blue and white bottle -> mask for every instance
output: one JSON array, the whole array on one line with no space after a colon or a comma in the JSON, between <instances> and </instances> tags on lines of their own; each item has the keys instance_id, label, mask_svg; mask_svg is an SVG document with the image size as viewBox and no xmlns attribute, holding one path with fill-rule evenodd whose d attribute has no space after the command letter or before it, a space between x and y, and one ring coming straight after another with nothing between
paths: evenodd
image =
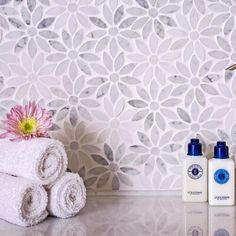
<instances>
[{"instance_id":1,"label":"blue and white bottle","mask_svg":"<svg viewBox=\"0 0 236 236\"><path fill-rule=\"evenodd\" d=\"M228 147L224 141L218 141L214 149L214 157L209 162L208 188L209 190L208 197L210 205L235 205L235 164L233 160L229 158L229 154Z\"/></svg>"},{"instance_id":2,"label":"blue and white bottle","mask_svg":"<svg viewBox=\"0 0 236 236\"><path fill-rule=\"evenodd\" d=\"M191 202L203 202L207 201L207 161L206 157L203 156L202 151L202 146L198 139L191 139L190 143L188 145L188 151L187 156L183 161L183 179L182 194L182 198L184 201Z\"/></svg>"}]
</instances>

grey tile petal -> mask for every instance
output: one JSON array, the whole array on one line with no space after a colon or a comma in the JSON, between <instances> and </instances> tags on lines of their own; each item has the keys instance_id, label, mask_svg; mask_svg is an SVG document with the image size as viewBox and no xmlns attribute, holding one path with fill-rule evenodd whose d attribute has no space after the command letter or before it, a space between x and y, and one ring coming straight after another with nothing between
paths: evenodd
<instances>
[{"instance_id":1,"label":"grey tile petal","mask_svg":"<svg viewBox=\"0 0 236 236\"><path fill-rule=\"evenodd\" d=\"M96 98L100 98L107 94L108 90L109 90L110 84L108 83L106 83L100 87L97 91L97 93Z\"/></svg>"},{"instance_id":2,"label":"grey tile petal","mask_svg":"<svg viewBox=\"0 0 236 236\"><path fill-rule=\"evenodd\" d=\"M174 27L177 26L177 25L174 19L170 18L172 17L161 15L163 16L159 16L161 22L166 25L170 27Z\"/></svg>"},{"instance_id":3,"label":"grey tile petal","mask_svg":"<svg viewBox=\"0 0 236 236\"><path fill-rule=\"evenodd\" d=\"M97 188L103 187L108 181L110 177L111 174L108 172L104 174L99 177L96 185Z\"/></svg>"},{"instance_id":4,"label":"grey tile petal","mask_svg":"<svg viewBox=\"0 0 236 236\"><path fill-rule=\"evenodd\" d=\"M186 83L188 80L186 78L179 75L172 75L174 76L170 76L168 79L173 83L179 84Z\"/></svg>"},{"instance_id":5,"label":"grey tile petal","mask_svg":"<svg viewBox=\"0 0 236 236\"><path fill-rule=\"evenodd\" d=\"M124 155L120 161L119 160L119 165L122 166L127 166L128 164L131 165L132 165L132 164L136 157L136 154L134 153L129 153L131 154Z\"/></svg>"},{"instance_id":6,"label":"grey tile petal","mask_svg":"<svg viewBox=\"0 0 236 236\"><path fill-rule=\"evenodd\" d=\"M112 181L112 189L115 190L119 190L120 189L120 185L118 177L115 175L114 174Z\"/></svg>"},{"instance_id":7,"label":"grey tile petal","mask_svg":"<svg viewBox=\"0 0 236 236\"><path fill-rule=\"evenodd\" d=\"M157 167L160 172L162 175L166 175L167 171L167 168L165 163L159 158L157 158L156 161Z\"/></svg>"},{"instance_id":8,"label":"grey tile petal","mask_svg":"<svg viewBox=\"0 0 236 236\"><path fill-rule=\"evenodd\" d=\"M16 18L13 17L9 17L11 18L8 18L8 20L15 28L20 29L25 29L26 27L22 21Z\"/></svg>"},{"instance_id":9,"label":"grey tile petal","mask_svg":"<svg viewBox=\"0 0 236 236\"><path fill-rule=\"evenodd\" d=\"M94 161L101 165L106 166L108 165L108 163L105 158L101 156L96 154L92 154L91 156Z\"/></svg>"},{"instance_id":10,"label":"grey tile petal","mask_svg":"<svg viewBox=\"0 0 236 236\"><path fill-rule=\"evenodd\" d=\"M138 145L132 145L131 147L130 145L130 150L137 153L146 153L148 150L146 147Z\"/></svg>"},{"instance_id":11,"label":"grey tile petal","mask_svg":"<svg viewBox=\"0 0 236 236\"><path fill-rule=\"evenodd\" d=\"M74 127L77 123L78 121L78 115L76 110L73 106L69 114L69 118L70 122Z\"/></svg>"},{"instance_id":12,"label":"grey tile petal","mask_svg":"<svg viewBox=\"0 0 236 236\"><path fill-rule=\"evenodd\" d=\"M28 54L29 54L31 58L35 57L37 53L37 46L34 39L31 38L29 41L28 46Z\"/></svg>"},{"instance_id":13,"label":"grey tile petal","mask_svg":"<svg viewBox=\"0 0 236 236\"><path fill-rule=\"evenodd\" d=\"M160 38L164 38L165 34L164 28L162 24L156 19L154 22L154 29L156 33Z\"/></svg>"},{"instance_id":14,"label":"grey tile petal","mask_svg":"<svg viewBox=\"0 0 236 236\"><path fill-rule=\"evenodd\" d=\"M47 39L54 39L59 37L60 36L56 33L50 30L41 30L39 33L41 36Z\"/></svg>"},{"instance_id":15,"label":"grey tile petal","mask_svg":"<svg viewBox=\"0 0 236 236\"><path fill-rule=\"evenodd\" d=\"M232 51L231 50L231 48L229 44L226 39L220 36L217 36L217 41L219 46L224 50L228 52Z\"/></svg>"},{"instance_id":16,"label":"grey tile petal","mask_svg":"<svg viewBox=\"0 0 236 236\"><path fill-rule=\"evenodd\" d=\"M204 91L209 94L212 95L218 95L219 93L214 87L208 84L202 84L200 85L203 90Z\"/></svg>"},{"instance_id":17,"label":"grey tile petal","mask_svg":"<svg viewBox=\"0 0 236 236\"><path fill-rule=\"evenodd\" d=\"M181 148L183 146L180 144L176 144L172 143L163 147L163 150L167 152L174 152Z\"/></svg>"},{"instance_id":18,"label":"grey tile petal","mask_svg":"<svg viewBox=\"0 0 236 236\"><path fill-rule=\"evenodd\" d=\"M8 23L6 19L0 15L0 24L1 28L8 30L9 28L9 27ZM2 39L2 36L1 37Z\"/></svg>"},{"instance_id":19,"label":"grey tile petal","mask_svg":"<svg viewBox=\"0 0 236 236\"><path fill-rule=\"evenodd\" d=\"M200 89L196 89L195 93L196 99L201 106L205 106L206 102L206 99L204 94Z\"/></svg>"},{"instance_id":20,"label":"grey tile petal","mask_svg":"<svg viewBox=\"0 0 236 236\"><path fill-rule=\"evenodd\" d=\"M205 14L206 10L206 5L204 0L198 0L194 2L196 3L195 4L197 9L200 13Z\"/></svg>"},{"instance_id":21,"label":"grey tile petal","mask_svg":"<svg viewBox=\"0 0 236 236\"><path fill-rule=\"evenodd\" d=\"M91 70L87 64L81 60L79 60L78 58L77 63L81 71L88 75L91 75Z\"/></svg>"},{"instance_id":22,"label":"grey tile petal","mask_svg":"<svg viewBox=\"0 0 236 236\"><path fill-rule=\"evenodd\" d=\"M107 26L105 22L99 18L97 17L89 17L90 21L96 26L100 28L107 28Z\"/></svg>"},{"instance_id":23,"label":"grey tile petal","mask_svg":"<svg viewBox=\"0 0 236 236\"><path fill-rule=\"evenodd\" d=\"M64 107L58 111L56 117L56 121L60 121L64 119L68 114L69 110L69 107Z\"/></svg>"},{"instance_id":24,"label":"grey tile petal","mask_svg":"<svg viewBox=\"0 0 236 236\"><path fill-rule=\"evenodd\" d=\"M99 57L91 53L83 53L78 55L83 59L87 61L98 61L99 59Z\"/></svg>"},{"instance_id":25,"label":"grey tile petal","mask_svg":"<svg viewBox=\"0 0 236 236\"><path fill-rule=\"evenodd\" d=\"M49 44L56 50L61 52L65 52L66 50L67 49L63 46L64 45L59 42L60 41L53 40L49 40Z\"/></svg>"},{"instance_id":26,"label":"grey tile petal","mask_svg":"<svg viewBox=\"0 0 236 236\"><path fill-rule=\"evenodd\" d=\"M113 161L114 159L113 152L109 145L105 143L104 146L104 152L106 156L109 161Z\"/></svg>"},{"instance_id":27,"label":"grey tile petal","mask_svg":"<svg viewBox=\"0 0 236 236\"><path fill-rule=\"evenodd\" d=\"M188 85L179 85L178 87L174 88L171 94L171 96L182 96L180 95L185 94L189 87Z\"/></svg>"},{"instance_id":28,"label":"grey tile petal","mask_svg":"<svg viewBox=\"0 0 236 236\"><path fill-rule=\"evenodd\" d=\"M164 131L166 128L166 124L165 119L162 115L161 113L157 112L155 116L155 120L157 125L160 129Z\"/></svg>"},{"instance_id":29,"label":"grey tile petal","mask_svg":"<svg viewBox=\"0 0 236 236\"><path fill-rule=\"evenodd\" d=\"M131 180L125 175L122 173L118 172L117 174L120 181L121 182L126 185L129 186L133 186L133 184Z\"/></svg>"},{"instance_id":30,"label":"grey tile petal","mask_svg":"<svg viewBox=\"0 0 236 236\"><path fill-rule=\"evenodd\" d=\"M153 126L154 122L154 113L152 112L150 112L146 118L144 122L144 128L146 132L148 130Z\"/></svg>"},{"instance_id":31,"label":"grey tile petal","mask_svg":"<svg viewBox=\"0 0 236 236\"><path fill-rule=\"evenodd\" d=\"M87 121L91 121L92 119L92 118L88 110L85 108L81 106L78 106L78 110L81 116Z\"/></svg>"},{"instance_id":32,"label":"grey tile petal","mask_svg":"<svg viewBox=\"0 0 236 236\"><path fill-rule=\"evenodd\" d=\"M192 122L191 121L191 119L189 115L185 110L181 108L177 108L177 112L180 118L184 121L188 123Z\"/></svg>"},{"instance_id":33,"label":"grey tile petal","mask_svg":"<svg viewBox=\"0 0 236 236\"><path fill-rule=\"evenodd\" d=\"M120 144L115 153L115 160L118 161L122 158L125 154L126 149L125 144Z\"/></svg>"},{"instance_id":34,"label":"grey tile petal","mask_svg":"<svg viewBox=\"0 0 236 236\"><path fill-rule=\"evenodd\" d=\"M24 49L26 46L28 41L28 37L24 37L22 38L17 42L15 46L14 51L17 53Z\"/></svg>"},{"instance_id":35,"label":"grey tile petal","mask_svg":"<svg viewBox=\"0 0 236 236\"><path fill-rule=\"evenodd\" d=\"M117 24L121 21L124 15L124 6L120 6L116 11L114 15L114 23Z\"/></svg>"},{"instance_id":36,"label":"grey tile petal","mask_svg":"<svg viewBox=\"0 0 236 236\"><path fill-rule=\"evenodd\" d=\"M119 82L118 81L118 86L122 94L126 96L127 97L131 98L132 96L132 92L130 88L123 83Z\"/></svg>"},{"instance_id":37,"label":"grey tile petal","mask_svg":"<svg viewBox=\"0 0 236 236\"><path fill-rule=\"evenodd\" d=\"M171 4L169 5L168 5L164 7L163 6L160 10L161 13L167 14L171 14L176 12L181 8L177 5Z\"/></svg>"},{"instance_id":38,"label":"grey tile petal","mask_svg":"<svg viewBox=\"0 0 236 236\"><path fill-rule=\"evenodd\" d=\"M235 17L231 16L224 25L224 35L226 36L230 34L234 28L235 23L234 22L234 18Z\"/></svg>"},{"instance_id":39,"label":"grey tile petal","mask_svg":"<svg viewBox=\"0 0 236 236\"><path fill-rule=\"evenodd\" d=\"M147 135L139 131L137 133L139 139L142 144L148 147L151 147L151 143Z\"/></svg>"},{"instance_id":40,"label":"grey tile petal","mask_svg":"<svg viewBox=\"0 0 236 236\"><path fill-rule=\"evenodd\" d=\"M132 118L132 121L137 121L141 120L146 116L149 111L148 109L144 109L144 110L139 111L136 113L135 114Z\"/></svg>"},{"instance_id":41,"label":"grey tile petal","mask_svg":"<svg viewBox=\"0 0 236 236\"><path fill-rule=\"evenodd\" d=\"M150 155L148 154L143 154L145 155L140 155L136 157L136 159L133 164L134 166L138 166L142 165L149 159Z\"/></svg>"},{"instance_id":42,"label":"grey tile petal","mask_svg":"<svg viewBox=\"0 0 236 236\"><path fill-rule=\"evenodd\" d=\"M38 24L37 28L40 29L47 28L48 27L54 22L55 18L53 17L47 17L49 18L45 18Z\"/></svg>"},{"instance_id":43,"label":"grey tile petal","mask_svg":"<svg viewBox=\"0 0 236 236\"><path fill-rule=\"evenodd\" d=\"M117 35L117 39L119 44L121 48L128 52L131 52L132 51L132 47L130 42L126 39L124 37L118 36Z\"/></svg>"},{"instance_id":44,"label":"grey tile petal","mask_svg":"<svg viewBox=\"0 0 236 236\"><path fill-rule=\"evenodd\" d=\"M82 166L78 171L78 173L81 177L82 178L84 179L86 173L85 166Z\"/></svg>"},{"instance_id":45,"label":"grey tile petal","mask_svg":"<svg viewBox=\"0 0 236 236\"><path fill-rule=\"evenodd\" d=\"M143 102L142 100L134 99L133 100L129 100L128 103L132 106L136 108L142 108L147 107L147 103Z\"/></svg>"},{"instance_id":46,"label":"grey tile petal","mask_svg":"<svg viewBox=\"0 0 236 236\"><path fill-rule=\"evenodd\" d=\"M122 21L121 22L119 26L120 29L124 29L130 26L134 23L137 18L138 17L129 17L127 18Z\"/></svg>"},{"instance_id":47,"label":"grey tile petal","mask_svg":"<svg viewBox=\"0 0 236 236\"><path fill-rule=\"evenodd\" d=\"M26 7L23 6L21 9L21 14L22 18L24 21L26 25L30 25L31 23L31 17L29 12Z\"/></svg>"},{"instance_id":48,"label":"grey tile petal","mask_svg":"<svg viewBox=\"0 0 236 236\"><path fill-rule=\"evenodd\" d=\"M27 0L27 4L28 8L31 12L33 11L36 5L36 0Z\"/></svg>"},{"instance_id":49,"label":"grey tile petal","mask_svg":"<svg viewBox=\"0 0 236 236\"><path fill-rule=\"evenodd\" d=\"M90 85L100 85L106 82L108 80L106 78L102 77L95 77L91 79L88 81L89 86Z\"/></svg>"},{"instance_id":50,"label":"grey tile petal","mask_svg":"<svg viewBox=\"0 0 236 236\"><path fill-rule=\"evenodd\" d=\"M175 106L181 102L181 100L176 98L171 98L169 99L168 99L165 101L161 103L161 105L167 107L171 107Z\"/></svg>"},{"instance_id":51,"label":"grey tile petal","mask_svg":"<svg viewBox=\"0 0 236 236\"><path fill-rule=\"evenodd\" d=\"M89 187L95 183L97 179L97 177L90 177L84 180L85 187Z\"/></svg>"},{"instance_id":52,"label":"grey tile petal","mask_svg":"<svg viewBox=\"0 0 236 236\"><path fill-rule=\"evenodd\" d=\"M0 0L0 5L4 5L8 4L11 0Z\"/></svg>"},{"instance_id":53,"label":"grey tile petal","mask_svg":"<svg viewBox=\"0 0 236 236\"><path fill-rule=\"evenodd\" d=\"M94 175L101 175L108 170L106 169L108 168L102 167L95 167L91 169L88 171L89 174Z\"/></svg>"},{"instance_id":54,"label":"grey tile petal","mask_svg":"<svg viewBox=\"0 0 236 236\"><path fill-rule=\"evenodd\" d=\"M130 175L138 175L140 173L137 169L130 167L121 167L120 170L124 173Z\"/></svg>"}]
</instances>

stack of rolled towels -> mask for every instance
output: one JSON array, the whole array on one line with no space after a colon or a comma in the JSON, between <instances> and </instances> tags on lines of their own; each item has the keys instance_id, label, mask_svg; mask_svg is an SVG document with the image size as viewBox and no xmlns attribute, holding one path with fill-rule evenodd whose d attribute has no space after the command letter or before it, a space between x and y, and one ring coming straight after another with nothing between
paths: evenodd
<instances>
[{"instance_id":1,"label":"stack of rolled towels","mask_svg":"<svg viewBox=\"0 0 236 236\"><path fill-rule=\"evenodd\" d=\"M49 215L64 218L68 218L74 216L84 207L86 200L86 190L82 179L78 174L66 172L68 160L63 144L57 140L48 138L37 138L35 139L15 142L4 139L0 140L0 218L9 222L22 226L33 226L44 220Z\"/></svg>"}]
</instances>

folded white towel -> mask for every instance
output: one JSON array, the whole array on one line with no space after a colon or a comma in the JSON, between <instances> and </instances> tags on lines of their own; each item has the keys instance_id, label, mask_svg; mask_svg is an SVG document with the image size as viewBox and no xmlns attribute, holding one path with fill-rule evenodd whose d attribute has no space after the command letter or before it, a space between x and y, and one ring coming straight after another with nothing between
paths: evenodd
<instances>
[{"instance_id":1,"label":"folded white towel","mask_svg":"<svg viewBox=\"0 0 236 236\"><path fill-rule=\"evenodd\" d=\"M71 217L75 215L84 207L86 200L86 190L82 179L78 174L72 173L67 173L57 181L55 183L49 190L48 188L48 199L49 197L48 205L47 209L48 209L50 215L57 216L57 217L66 218Z\"/></svg>"},{"instance_id":2,"label":"folded white towel","mask_svg":"<svg viewBox=\"0 0 236 236\"><path fill-rule=\"evenodd\" d=\"M42 186L20 177L16 177L5 174L0 173L0 188L1 186L0 195L0 218L12 223L17 224L23 226L31 226L36 224L40 222L45 219L48 214L46 210L48 200L46 192Z\"/></svg>"},{"instance_id":3,"label":"folded white towel","mask_svg":"<svg viewBox=\"0 0 236 236\"><path fill-rule=\"evenodd\" d=\"M25 141L11 141L4 139L0 140L0 172L22 177L32 180L40 184L45 185L51 184L64 174L67 167L67 158L66 153L64 147L62 143L56 140L47 138L38 138Z\"/></svg>"}]
</instances>

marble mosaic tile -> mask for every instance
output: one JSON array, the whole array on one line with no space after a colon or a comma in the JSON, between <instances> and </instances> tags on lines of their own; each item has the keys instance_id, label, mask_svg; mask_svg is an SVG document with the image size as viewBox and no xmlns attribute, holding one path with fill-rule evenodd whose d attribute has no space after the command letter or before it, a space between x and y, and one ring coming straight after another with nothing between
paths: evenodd
<instances>
[{"instance_id":1,"label":"marble mosaic tile","mask_svg":"<svg viewBox=\"0 0 236 236\"><path fill-rule=\"evenodd\" d=\"M76 0L0 0L0 115L2 119L10 107L18 103L25 103L30 100L35 100L50 111L55 121L51 131L51 136L59 139L65 144L69 158L69 167L71 171L77 172L84 178L87 188L96 191L131 190L175 190L181 188L181 163L186 151L186 144L191 137L199 137L204 145L204 151L210 155L214 142L219 139L226 140L230 146L232 154L236 154L236 82L235 73L225 71L226 67L236 62L236 30L235 26L236 0Z\"/></svg>"}]
</instances>

